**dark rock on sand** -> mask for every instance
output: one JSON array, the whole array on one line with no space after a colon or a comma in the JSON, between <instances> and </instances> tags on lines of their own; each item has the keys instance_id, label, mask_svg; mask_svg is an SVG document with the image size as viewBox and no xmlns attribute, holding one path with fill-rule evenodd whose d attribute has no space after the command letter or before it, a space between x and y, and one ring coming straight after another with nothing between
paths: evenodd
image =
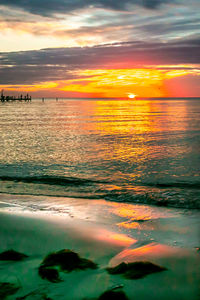
<instances>
[{"instance_id":1,"label":"dark rock on sand","mask_svg":"<svg viewBox=\"0 0 200 300\"><path fill-rule=\"evenodd\" d=\"M0 298L1 300L5 299L9 296L14 294L18 291L19 287L14 284L6 282L1 282L0 285Z\"/></svg>"},{"instance_id":2,"label":"dark rock on sand","mask_svg":"<svg viewBox=\"0 0 200 300\"><path fill-rule=\"evenodd\" d=\"M28 256L24 254L11 249L12 250L8 250L4 252L0 253L0 260L5 261L20 261L28 257Z\"/></svg>"},{"instance_id":3,"label":"dark rock on sand","mask_svg":"<svg viewBox=\"0 0 200 300\"><path fill-rule=\"evenodd\" d=\"M105 292L97 299L100 300L128 300L128 299L125 293L122 291L120 291L110 290Z\"/></svg>"},{"instance_id":4,"label":"dark rock on sand","mask_svg":"<svg viewBox=\"0 0 200 300\"><path fill-rule=\"evenodd\" d=\"M97 268L97 264L96 264L90 260L82 258L76 253L68 249L65 249L60 251L49 254L43 261L41 265L43 267L48 267L59 266L62 271L70 272L77 269L81 269L81 270L90 268L91 269L95 269Z\"/></svg>"},{"instance_id":5,"label":"dark rock on sand","mask_svg":"<svg viewBox=\"0 0 200 300\"><path fill-rule=\"evenodd\" d=\"M125 278L130 279L137 279L142 278L149 274L163 271L168 269L161 266L154 264L150 262L144 261L142 261L140 262L126 263L122 262L122 263L113 268L107 268L108 273L114 275L120 274L124 276Z\"/></svg>"},{"instance_id":6,"label":"dark rock on sand","mask_svg":"<svg viewBox=\"0 0 200 300\"><path fill-rule=\"evenodd\" d=\"M38 272L39 276L43 279L45 279L51 282L56 283L60 282L61 280L59 276L59 274L58 270L53 268L42 266L40 266L38 270Z\"/></svg>"}]
</instances>

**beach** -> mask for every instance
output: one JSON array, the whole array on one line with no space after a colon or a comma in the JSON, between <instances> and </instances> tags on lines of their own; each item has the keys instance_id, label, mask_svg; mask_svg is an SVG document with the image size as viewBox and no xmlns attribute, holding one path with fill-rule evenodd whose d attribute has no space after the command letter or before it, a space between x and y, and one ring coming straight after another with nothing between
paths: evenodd
<instances>
[{"instance_id":1,"label":"beach","mask_svg":"<svg viewBox=\"0 0 200 300\"><path fill-rule=\"evenodd\" d=\"M199 287L200 273L199 269L200 255L198 248L200 244L199 236L200 212L195 210L191 211L134 204L117 203L102 200L68 199L68 211L60 214L49 211L36 211L20 210L2 201L9 197L13 199L13 195L1 195L1 207L0 218L1 222L0 233L1 243L0 252L10 249L27 254L28 258L20 262L6 261L0 262L0 274L1 282L7 282L14 283L20 287L18 291L6 299L14 299L27 295L26 299L43 299L44 295L54 299L97 299L103 292L119 285L129 299L192 299L197 300L200 294ZM74 251L82 257L89 259L98 264L98 268L94 270L76 270L69 273L60 272L61 282L53 283L43 279L38 274L38 268L44 258L48 254L63 249L69 249ZM136 261L148 261L159 265L168 269L163 272L148 275L139 279L126 279L119 275L109 275L105 268L115 266L122 262L134 262Z\"/></svg>"}]
</instances>

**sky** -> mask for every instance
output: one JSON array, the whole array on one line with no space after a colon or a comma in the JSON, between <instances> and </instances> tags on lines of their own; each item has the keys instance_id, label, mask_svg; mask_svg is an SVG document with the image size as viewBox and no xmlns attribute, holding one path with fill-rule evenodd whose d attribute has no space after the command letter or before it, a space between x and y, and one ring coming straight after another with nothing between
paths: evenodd
<instances>
[{"instance_id":1,"label":"sky","mask_svg":"<svg viewBox=\"0 0 200 300\"><path fill-rule=\"evenodd\" d=\"M135 96L140 97L200 97L200 0L192 0L79 0L0 0L0 89L4 89L5 94L15 95L27 92L34 97L79 97L100 98L115 97L126 98Z\"/></svg>"}]
</instances>

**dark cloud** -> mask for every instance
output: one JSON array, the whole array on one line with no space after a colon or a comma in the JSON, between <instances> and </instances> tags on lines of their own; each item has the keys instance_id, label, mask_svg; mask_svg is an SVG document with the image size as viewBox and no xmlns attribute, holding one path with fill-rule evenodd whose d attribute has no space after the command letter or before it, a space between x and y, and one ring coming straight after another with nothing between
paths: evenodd
<instances>
[{"instance_id":1,"label":"dark cloud","mask_svg":"<svg viewBox=\"0 0 200 300\"><path fill-rule=\"evenodd\" d=\"M179 0L125 0L121 1L113 0L72 0L29 0L26 1L22 0L1 0L0 5L2 5L10 7L14 7L22 9L31 13L40 15L47 16L51 15L55 13L61 13L65 14L70 13L76 10L84 9L92 6L92 7L109 9L121 11L125 11L129 9L131 5L137 5L145 7L149 9L154 9L158 8L162 4L170 3L174 4L181 1ZM187 0L182 0L181 3L185 2ZM191 1L197 1L193 0Z\"/></svg>"},{"instance_id":2,"label":"dark cloud","mask_svg":"<svg viewBox=\"0 0 200 300\"><path fill-rule=\"evenodd\" d=\"M199 33L200 24L199 19L195 19L187 20L173 20L162 22L159 23L155 21L155 23L151 24L142 25L142 24L139 25L134 27L134 30L138 30L137 29L141 32L149 34L154 37L161 36L167 38L168 35L176 35L176 37L178 37L180 32L183 36L183 32L184 34L189 33Z\"/></svg>"},{"instance_id":3,"label":"dark cloud","mask_svg":"<svg viewBox=\"0 0 200 300\"><path fill-rule=\"evenodd\" d=\"M189 39L184 41L180 40L174 41L170 43L155 43L131 42L118 44L89 47L63 48L56 48L31 51L26 51L7 53L0 53L0 84L4 85L9 84L30 84L48 81L66 80L71 79L78 78L74 71L89 69L135 68L139 67L156 65L195 64L200 64L200 39Z\"/></svg>"},{"instance_id":4,"label":"dark cloud","mask_svg":"<svg viewBox=\"0 0 200 300\"><path fill-rule=\"evenodd\" d=\"M150 9L154 9L158 7L162 4L170 3L171 2L172 4L172 1L169 0L149 0L151 1L147 0L143 0L143 1L137 1L139 5L140 3L141 2L141 4L145 7ZM178 1L173 1L175 3Z\"/></svg>"},{"instance_id":5,"label":"dark cloud","mask_svg":"<svg viewBox=\"0 0 200 300\"><path fill-rule=\"evenodd\" d=\"M58 81L59 80L62 80L64 76L66 79L72 79L76 77L72 75L73 74L68 75L66 69L67 68L62 68L62 66L57 67L55 66L49 66L41 65L39 66L40 70L39 72L38 67L38 65L32 66L23 65L19 68L18 66L14 66L10 68L6 67L4 67L0 68L0 84L4 83L7 84L32 84L40 82L49 81L54 81L56 77Z\"/></svg>"}]
</instances>

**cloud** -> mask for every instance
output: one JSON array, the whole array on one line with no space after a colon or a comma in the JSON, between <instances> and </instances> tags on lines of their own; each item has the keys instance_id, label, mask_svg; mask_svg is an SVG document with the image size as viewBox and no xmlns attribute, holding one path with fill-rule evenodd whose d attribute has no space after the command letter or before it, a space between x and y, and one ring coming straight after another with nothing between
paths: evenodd
<instances>
[{"instance_id":1,"label":"cloud","mask_svg":"<svg viewBox=\"0 0 200 300\"><path fill-rule=\"evenodd\" d=\"M41 1L37 0L21 1L23 0L1 0L0 9L0 29L1 49L6 49L4 51L38 49L49 47L87 46L109 43L124 42L136 40L149 41L163 41L167 42L175 38L182 38L190 35L199 34L199 30L200 26L198 13L199 11L194 4L200 5L196 0L191 0L189 5L186 0L126 0L122 1L104 0L69 0L48 0L48 5L46 0ZM167 7L161 6L168 3ZM143 8L145 7L151 8L151 10ZM100 7L106 9L96 9Z\"/></svg>"},{"instance_id":2,"label":"cloud","mask_svg":"<svg viewBox=\"0 0 200 300\"><path fill-rule=\"evenodd\" d=\"M74 1L68 0L31 0L27 1L21 0L1 0L0 4L5 6L17 8L27 11L33 14L41 15L46 16L52 15L58 13L69 14L77 10L86 9L91 7L98 8L109 9L119 11L127 11L131 7L135 5L144 7L150 9L156 9L163 4L168 4L183 3L183 2L187 3L186 0L126 0L121 1L111 0L72 0ZM192 2L196 2L198 0L192 0Z\"/></svg>"},{"instance_id":3,"label":"cloud","mask_svg":"<svg viewBox=\"0 0 200 300\"><path fill-rule=\"evenodd\" d=\"M183 6L174 8L173 6L169 6L164 12L155 10L150 12L138 8L128 12L118 11L110 11L98 10L94 8L90 8L87 12L79 12L58 18L52 15L48 17L36 16L26 12L10 10L4 7L0 18L0 24L1 38L9 37L12 39L11 35L15 35L19 39L25 44L24 36L28 34L33 37L37 46L37 36L41 48L48 46L45 44L41 47L41 37L57 39L58 47L65 43L65 47L72 43L72 46L102 44L100 43L136 40L152 40L156 38L167 40L174 37L181 37L191 34L199 33L199 19L198 10L191 5L194 1L184 7L185 0L181 1ZM130 1L132 0L119 1L97 0L93 5L100 3L104 6L109 5L115 7L123 6L132 3L136 3L150 7L154 7L162 3L172 3L168 0L158 0L150 1L140 0ZM50 5L46 8L45 14L56 13L56 9L59 10L60 4L68 6L68 1L61 0L55 2L59 4L53 11L48 10L54 7L54 1L50 1ZM4 3L19 5L23 4L32 7L36 5L37 1L23 1L17 0L9 1ZM79 2L79 7L86 4L88 0L75 2L70 2L68 9L62 9L62 14L71 13L70 6ZM43 6L39 5L34 8L42 9ZM48 45L51 47L50 40Z\"/></svg>"},{"instance_id":4,"label":"cloud","mask_svg":"<svg viewBox=\"0 0 200 300\"><path fill-rule=\"evenodd\" d=\"M56 48L31 51L25 51L6 53L0 53L0 84L4 85L9 84L32 84L47 81L70 80L74 78L78 78L77 70L94 69L102 69L137 68L144 66L168 65L189 64L200 64L199 52L200 44L200 39L191 39L174 41L170 43L156 43L134 42L107 44L99 46L90 47Z\"/></svg>"},{"instance_id":5,"label":"cloud","mask_svg":"<svg viewBox=\"0 0 200 300\"><path fill-rule=\"evenodd\" d=\"M155 20L155 22L150 24L141 25L143 24L141 24L135 27L135 29L139 29L140 31L144 33L151 34L155 37L156 36L161 36L167 38L167 35L171 34L172 35L177 37L180 33L186 35L186 33L199 33L199 25L200 27L199 18L192 17L190 20L186 19L177 20L175 19L163 22L160 21L160 24L159 22Z\"/></svg>"}]
</instances>

